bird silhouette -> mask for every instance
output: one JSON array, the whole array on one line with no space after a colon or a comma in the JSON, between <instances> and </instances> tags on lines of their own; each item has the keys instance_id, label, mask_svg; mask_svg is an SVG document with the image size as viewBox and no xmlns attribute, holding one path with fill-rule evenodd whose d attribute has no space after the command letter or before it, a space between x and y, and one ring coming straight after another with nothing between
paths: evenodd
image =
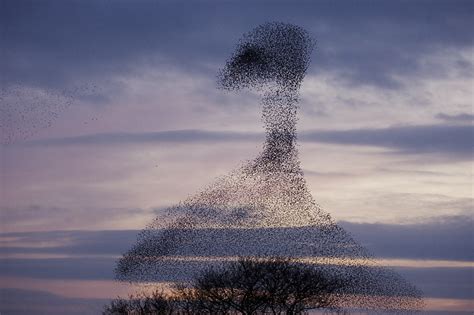
<instances>
[{"instance_id":1,"label":"bird silhouette","mask_svg":"<svg viewBox=\"0 0 474 315\"><path fill-rule=\"evenodd\" d=\"M240 256L255 257L292 257L311 264L329 274L344 279L345 286L340 293L340 304L345 307L408 312L419 309L422 304L420 292L392 270L377 265L370 253L341 228L315 201L308 188L298 159L296 127L299 89L308 67L314 45L314 41L304 29L294 25L276 22L262 24L242 37L234 53L218 75L218 84L221 89L235 91L246 88L254 90L261 95L262 117L266 134L262 152L255 158L244 163L229 174L220 178L197 194L170 208L165 215L160 216L139 234L137 242L118 262L116 269L117 279L135 282L166 281L187 281L207 266Z\"/></svg>"}]
</instances>

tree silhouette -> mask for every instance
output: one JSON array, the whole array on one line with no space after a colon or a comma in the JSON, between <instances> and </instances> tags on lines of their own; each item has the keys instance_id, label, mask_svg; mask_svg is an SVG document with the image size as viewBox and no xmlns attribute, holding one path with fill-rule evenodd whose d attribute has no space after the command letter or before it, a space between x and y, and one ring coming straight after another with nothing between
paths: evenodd
<instances>
[{"instance_id":1,"label":"tree silhouette","mask_svg":"<svg viewBox=\"0 0 474 315\"><path fill-rule=\"evenodd\" d=\"M308 310L322 308L332 310L337 310L338 292L343 286L341 280L329 278L314 266L298 262L290 259L274 258L265 259L261 258L240 258L239 260L226 263L218 267L211 267L198 276L191 285L176 285L170 295L155 293L151 296L132 297L128 300L120 299L113 301L111 305L107 306L103 314L107 315L116 314L207 314L212 315L241 314L246 315L269 314L280 314L293 315L302 314Z\"/></svg>"},{"instance_id":2,"label":"tree silhouette","mask_svg":"<svg viewBox=\"0 0 474 315\"><path fill-rule=\"evenodd\" d=\"M131 295L128 299L120 298L113 300L110 304L105 306L102 315L171 315L177 314L178 309L175 304L174 298L159 291L156 291L148 295L147 294Z\"/></svg>"},{"instance_id":3,"label":"tree silhouette","mask_svg":"<svg viewBox=\"0 0 474 315\"><path fill-rule=\"evenodd\" d=\"M246 315L267 313L274 314L285 314L289 315L300 314L309 309L326 308L336 308L337 296L336 291L342 287L342 282L336 279L331 279L327 277L313 266L297 262L293 260L280 258L258 259L242 258L237 261L228 263L222 267L208 269L196 279L193 286L195 298L204 310L224 312L231 311Z\"/></svg>"}]
</instances>

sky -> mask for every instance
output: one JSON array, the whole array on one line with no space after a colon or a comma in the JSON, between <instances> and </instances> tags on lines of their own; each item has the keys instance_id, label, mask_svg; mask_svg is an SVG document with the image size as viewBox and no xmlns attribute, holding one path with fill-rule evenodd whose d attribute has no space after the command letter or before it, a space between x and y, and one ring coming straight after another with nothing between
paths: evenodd
<instances>
[{"instance_id":1,"label":"sky","mask_svg":"<svg viewBox=\"0 0 474 315\"><path fill-rule=\"evenodd\" d=\"M0 312L7 314L93 314L108 299L129 292L130 286L113 281L115 260L135 242L136 234L169 206L178 203L258 154L264 137L259 95L249 91L227 92L216 89L216 74L230 56L242 34L267 21L294 23L306 29L317 42L300 94L298 132L300 160L309 188L319 205L377 257L424 291L428 310L436 314L460 314L474 310L473 163L473 86L474 80L473 1L173 1L26 1L0 0L1 47L0 52L1 205L0 224Z\"/></svg>"}]
</instances>

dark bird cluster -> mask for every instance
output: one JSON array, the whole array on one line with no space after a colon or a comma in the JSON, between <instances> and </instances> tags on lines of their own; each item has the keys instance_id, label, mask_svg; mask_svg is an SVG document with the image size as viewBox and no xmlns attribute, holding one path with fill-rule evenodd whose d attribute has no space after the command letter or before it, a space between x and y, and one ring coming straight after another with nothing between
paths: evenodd
<instances>
[{"instance_id":1,"label":"dark bird cluster","mask_svg":"<svg viewBox=\"0 0 474 315\"><path fill-rule=\"evenodd\" d=\"M315 201L308 190L298 158L296 146L296 130L298 99L298 91L309 64L314 42L305 30L297 26L281 23L265 23L245 35L238 45L234 54L218 75L220 87L227 90L253 89L262 94L263 120L266 132L266 139L261 153L254 159L246 162L226 176L220 178L197 194L168 209L167 214L159 217L139 234L137 242L118 262L115 273L119 280L135 282L153 282L168 281L185 283L210 266L216 266L237 257L252 257L256 259L275 257L286 257L298 260L332 278L341 279L344 284L336 292L339 308L408 313L422 309L423 303L420 291L391 269L377 265L372 255L339 226L333 220Z\"/></svg>"}]
</instances>

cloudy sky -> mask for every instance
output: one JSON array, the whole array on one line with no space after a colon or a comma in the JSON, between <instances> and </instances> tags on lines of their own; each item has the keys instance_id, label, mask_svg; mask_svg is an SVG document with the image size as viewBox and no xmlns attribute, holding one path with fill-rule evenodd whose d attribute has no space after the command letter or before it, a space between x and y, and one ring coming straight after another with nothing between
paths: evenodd
<instances>
[{"instance_id":1,"label":"cloudy sky","mask_svg":"<svg viewBox=\"0 0 474 315\"><path fill-rule=\"evenodd\" d=\"M428 310L444 314L473 311L474 288L473 193L472 178L474 42L473 1L56 1L0 1L1 50L0 61L1 190L0 245L0 312L7 314L28 314L33 310L50 314L81 314L99 308L104 300L130 289L113 281L114 260L134 242L136 233L166 208L195 193L214 180L259 153L263 137L259 96L250 92L230 93L216 89L216 73L229 57L242 34L267 21L290 22L306 28L317 41L310 68L301 90L298 128L300 158L310 190L318 203L388 266L392 266L426 293Z\"/></svg>"}]
</instances>

